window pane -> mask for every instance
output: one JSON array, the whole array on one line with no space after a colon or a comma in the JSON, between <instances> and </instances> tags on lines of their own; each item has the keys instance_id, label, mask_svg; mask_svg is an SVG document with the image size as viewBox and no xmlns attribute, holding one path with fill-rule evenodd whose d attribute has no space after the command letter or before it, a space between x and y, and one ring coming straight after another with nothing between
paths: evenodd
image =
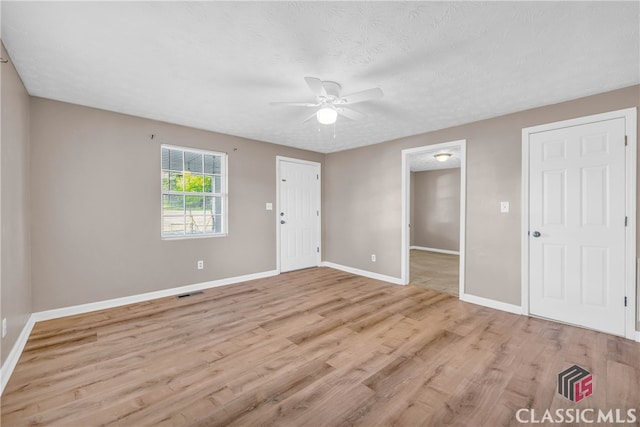
<instances>
[{"instance_id":1,"label":"window pane","mask_svg":"<svg viewBox=\"0 0 640 427\"><path fill-rule=\"evenodd\" d=\"M211 155L204 155L204 173L211 174L215 173L214 172L214 160L215 156Z\"/></svg>"},{"instance_id":2,"label":"window pane","mask_svg":"<svg viewBox=\"0 0 640 427\"><path fill-rule=\"evenodd\" d=\"M205 221L205 217L202 215L188 215L186 221L187 221L186 230L187 234L197 234L206 232Z\"/></svg>"},{"instance_id":3,"label":"window pane","mask_svg":"<svg viewBox=\"0 0 640 427\"><path fill-rule=\"evenodd\" d=\"M180 215L184 215L184 196L180 195L163 195L163 215L171 215L175 216Z\"/></svg>"},{"instance_id":4,"label":"window pane","mask_svg":"<svg viewBox=\"0 0 640 427\"><path fill-rule=\"evenodd\" d=\"M181 150L169 149L163 148L163 169L166 169L176 171L183 171L183 151Z\"/></svg>"},{"instance_id":5,"label":"window pane","mask_svg":"<svg viewBox=\"0 0 640 427\"><path fill-rule=\"evenodd\" d=\"M213 163L213 174L221 174L222 172L221 163L221 159L223 159L219 156L214 156Z\"/></svg>"},{"instance_id":6,"label":"window pane","mask_svg":"<svg viewBox=\"0 0 640 427\"><path fill-rule=\"evenodd\" d=\"M184 191L184 178L182 174L182 173L171 172L170 174L169 183L169 189L173 191Z\"/></svg>"},{"instance_id":7,"label":"window pane","mask_svg":"<svg viewBox=\"0 0 640 427\"><path fill-rule=\"evenodd\" d=\"M222 201L221 197L205 197L205 214L210 216L211 215L220 215L222 212Z\"/></svg>"},{"instance_id":8,"label":"window pane","mask_svg":"<svg viewBox=\"0 0 640 427\"><path fill-rule=\"evenodd\" d=\"M204 197L200 196L186 196L186 207L187 213L194 211L194 213L200 212L198 213L203 216L204 210Z\"/></svg>"},{"instance_id":9,"label":"window pane","mask_svg":"<svg viewBox=\"0 0 640 427\"><path fill-rule=\"evenodd\" d=\"M204 176L204 192L212 193L212 177L210 176Z\"/></svg>"},{"instance_id":10,"label":"window pane","mask_svg":"<svg viewBox=\"0 0 640 427\"><path fill-rule=\"evenodd\" d=\"M163 218L163 226L162 230L164 235L183 235L185 231L184 215L178 216L168 216L164 215Z\"/></svg>"},{"instance_id":11,"label":"window pane","mask_svg":"<svg viewBox=\"0 0 640 427\"><path fill-rule=\"evenodd\" d=\"M204 157L204 173L209 174L221 174L221 162L222 156L206 155Z\"/></svg>"},{"instance_id":12,"label":"window pane","mask_svg":"<svg viewBox=\"0 0 640 427\"><path fill-rule=\"evenodd\" d=\"M198 153L189 152L185 152L185 170L190 171L196 173L202 173L202 154Z\"/></svg>"},{"instance_id":13,"label":"window pane","mask_svg":"<svg viewBox=\"0 0 640 427\"><path fill-rule=\"evenodd\" d=\"M169 172L162 172L162 190L169 190L169 183L170 181L169 176Z\"/></svg>"},{"instance_id":14,"label":"window pane","mask_svg":"<svg viewBox=\"0 0 640 427\"><path fill-rule=\"evenodd\" d=\"M203 185L204 177L201 175L193 175L189 173L185 173L185 184L184 191L189 192L203 192Z\"/></svg>"},{"instance_id":15,"label":"window pane","mask_svg":"<svg viewBox=\"0 0 640 427\"><path fill-rule=\"evenodd\" d=\"M213 192L216 193L220 193L221 191L221 177L219 176L212 176L213 186Z\"/></svg>"},{"instance_id":16,"label":"window pane","mask_svg":"<svg viewBox=\"0 0 640 427\"><path fill-rule=\"evenodd\" d=\"M215 215L213 218L213 232L216 233L221 233L222 231L222 216L220 215Z\"/></svg>"},{"instance_id":17,"label":"window pane","mask_svg":"<svg viewBox=\"0 0 640 427\"><path fill-rule=\"evenodd\" d=\"M213 206L213 197L205 197L205 206L204 227L205 231L210 233L213 232L213 210L212 212Z\"/></svg>"},{"instance_id":18,"label":"window pane","mask_svg":"<svg viewBox=\"0 0 640 427\"><path fill-rule=\"evenodd\" d=\"M162 160L161 162L162 164L161 169L166 170L170 169L169 168L169 149L165 148L162 148L161 155Z\"/></svg>"}]
</instances>

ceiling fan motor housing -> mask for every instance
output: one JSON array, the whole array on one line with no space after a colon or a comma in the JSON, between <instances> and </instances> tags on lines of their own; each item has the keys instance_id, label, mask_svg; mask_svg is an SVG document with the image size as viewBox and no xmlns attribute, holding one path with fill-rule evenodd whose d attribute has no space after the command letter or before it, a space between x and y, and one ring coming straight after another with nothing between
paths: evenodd
<instances>
[{"instance_id":1,"label":"ceiling fan motor housing","mask_svg":"<svg viewBox=\"0 0 640 427\"><path fill-rule=\"evenodd\" d=\"M330 81L323 81L322 84L327 94L326 101L331 102L332 102L339 99L340 97L341 86L338 83Z\"/></svg>"}]
</instances>

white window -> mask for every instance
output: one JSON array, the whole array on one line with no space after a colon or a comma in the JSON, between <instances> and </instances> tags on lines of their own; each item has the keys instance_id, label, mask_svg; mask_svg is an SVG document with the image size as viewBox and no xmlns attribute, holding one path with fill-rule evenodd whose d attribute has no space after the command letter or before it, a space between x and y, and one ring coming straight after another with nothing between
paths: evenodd
<instances>
[{"instance_id":1,"label":"white window","mask_svg":"<svg viewBox=\"0 0 640 427\"><path fill-rule=\"evenodd\" d=\"M172 146L162 145L161 150L162 227L162 238L171 238L226 235L226 191L227 187L226 178L227 154Z\"/></svg>"}]
</instances>

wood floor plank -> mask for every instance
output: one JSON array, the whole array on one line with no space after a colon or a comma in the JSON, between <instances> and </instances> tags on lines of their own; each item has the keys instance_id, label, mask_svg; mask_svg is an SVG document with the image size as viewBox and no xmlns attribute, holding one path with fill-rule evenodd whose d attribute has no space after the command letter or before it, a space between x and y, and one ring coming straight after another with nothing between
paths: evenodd
<instances>
[{"instance_id":1,"label":"wood floor plank","mask_svg":"<svg viewBox=\"0 0 640 427\"><path fill-rule=\"evenodd\" d=\"M542 412L565 408L640 409L640 344L622 338L468 304L447 294L414 286L397 286L327 268L315 268L208 290L188 298L168 297L122 307L37 323L1 399L1 425L118 426L299 426L389 426L516 426L515 412L522 407ZM594 374L594 394L575 404L556 392L557 373L576 363Z\"/></svg>"}]
</instances>

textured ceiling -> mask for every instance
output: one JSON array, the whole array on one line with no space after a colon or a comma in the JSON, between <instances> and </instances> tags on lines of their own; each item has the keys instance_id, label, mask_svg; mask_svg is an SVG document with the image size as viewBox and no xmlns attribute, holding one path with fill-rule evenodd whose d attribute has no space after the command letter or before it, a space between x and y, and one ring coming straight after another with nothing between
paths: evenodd
<instances>
[{"instance_id":1,"label":"textured ceiling","mask_svg":"<svg viewBox=\"0 0 640 427\"><path fill-rule=\"evenodd\" d=\"M332 152L385 141L628 86L640 83L639 2L166 2L2 2L2 38L30 94L113 111L322 152ZM337 125L320 125L314 120L302 123L314 110L268 106L271 101L314 101L314 97L302 78L312 76L341 83L344 94L380 86L386 94L382 99L352 106L368 116L358 122L339 117Z\"/></svg>"}]
</instances>

